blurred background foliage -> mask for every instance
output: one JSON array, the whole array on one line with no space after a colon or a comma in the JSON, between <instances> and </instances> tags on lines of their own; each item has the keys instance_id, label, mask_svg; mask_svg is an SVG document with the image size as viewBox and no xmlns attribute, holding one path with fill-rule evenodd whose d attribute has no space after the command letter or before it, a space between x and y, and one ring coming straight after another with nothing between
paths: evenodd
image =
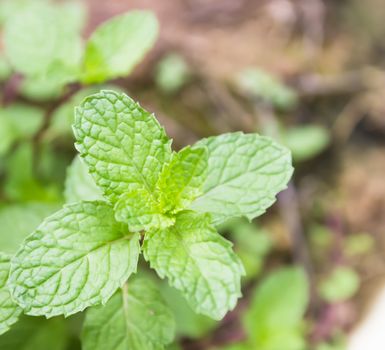
<instances>
[{"instance_id":1,"label":"blurred background foliage","mask_svg":"<svg viewBox=\"0 0 385 350\"><path fill-rule=\"evenodd\" d=\"M385 137L385 28L382 11L384 0L276 0L264 1L238 0L100 1L0 0L0 251L14 253L22 240L35 229L42 219L66 202L99 196L81 160L75 157L71 127L74 107L86 96L103 88L124 91L157 115L178 148L205 136L238 130L261 133L274 137L291 149L296 170L293 180L266 217L251 223L240 219L224 224L220 231L232 241L248 272L243 281L243 297L235 310L218 323L194 313L177 291L158 280L160 290L174 312L177 322L177 341L169 349L272 350L346 350L347 337L383 281L385 241ZM0 349L80 349L81 315L64 319L60 317L48 320L24 317L0 338ZM94 29L104 21L134 8L151 9L159 19L161 33L155 43L156 24L150 17L140 21L150 29L147 38L136 38L132 27L119 44L121 58L117 66L112 59L92 55L98 46L105 45L103 30L93 37Z\"/></svg>"}]
</instances>

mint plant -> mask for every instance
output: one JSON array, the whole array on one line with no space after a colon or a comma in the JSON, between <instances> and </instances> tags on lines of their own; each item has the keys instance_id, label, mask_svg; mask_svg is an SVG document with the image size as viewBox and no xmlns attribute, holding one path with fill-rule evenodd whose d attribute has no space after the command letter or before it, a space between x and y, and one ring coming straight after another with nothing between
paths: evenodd
<instances>
[{"instance_id":1,"label":"mint plant","mask_svg":"<svg viewBox=\"0 0 385 350\"><path fill-rule=\"evenodd\" d=\"M218 320L235 307L237 300L241 295L240 281L245 269L232 249L232 244L217 232L216 227L233 217L245 217L250 220L262 214L275 200L276 194L285 188L292 174L290 151L269 138L255 134L232 133L206 138L177 152L172 150L171 141L154 116L125 94L112 91L102 91L86 98L75 110L74 131L77 149L97 187L95 200L76 200L83 195L75 191L67 193L68 204L45 220L24 242L11 259L8 282L0 287L12 295L12 315L17 315L21 308L27 315L52 317L59 315L69 316L95 305L88 313L84 324L83 341L85 349L160 349L172 341L174 330L173 317L152 280L144 272L134 277L141 253L160 278L166 278L169 284L180 291L195 311ZM15 317L7 318L6 310L0 310L3 328L15 321Z\"/></svg>"}]
</instances>

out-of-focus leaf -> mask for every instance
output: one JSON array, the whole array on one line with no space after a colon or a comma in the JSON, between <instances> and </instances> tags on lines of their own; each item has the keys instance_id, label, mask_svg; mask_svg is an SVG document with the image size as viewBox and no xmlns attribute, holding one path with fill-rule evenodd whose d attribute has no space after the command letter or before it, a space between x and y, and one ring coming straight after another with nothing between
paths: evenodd
<instances>
[{"instance_id":1,"label":"out-of-focus leaf","mask_svg":"<svg viewBox=\"0 0 385 350\"><path fill-rule=\"evenodd\" d=\"M237 78L236 82L240 89L241 89L247 94L253 97L261 99L279 109L287 110L293 108L297 103L297 96L294 90L285 85L275 77L268 72L255 68L248 68L240 73Z\"/></svg>"},{"instance_id":2,"label":"out-of-focus leaf","mask_svg":"<svg viewBox=\"0 0 385 350\"><path fill-rule=\"evenodd\" d=\"M294 161L304 161L312 158L316 156L320 153L329 145L330 141L330 136L328 130L323 127L314 125L308 125L306 126L300 126L291 128L283 132L282 138L282 142L291 150L293 157Z\"/></svg>"},{"instance_id":3,"label":"out-of-focus leaf","mask_svg":"<svg viewBox=\"0 0 385 350\"><path fill-rule=\"evenodd\" d=\"M331 273L320 285L319 290L321 297L327 301L332 302L337 302L346 300L352 297L358 291L360 284L360 280L359 276L355 271L348 267L341 266L334 269Z\"/></svg>"},{"instance_id":4,"label":"out-of-focus leaf","mask_svg":"<svg viewBox=\"0 0 385 350\"><path fill-rule=\"evenodd\" d=\"M199 338L205 335L217 325L217 322L206 316L195 313L180 292L174 288L170 287L167 283L161 283L160 290L164 298L173 312L176 320L176 331L179 336L184 336L192 338Z\"/></svg>"},{"instance_id":5,"label":"out-of-focus leaf","mask_svg":"<svg viewBox=\"0 0 385 350\"><path fill-rule=\"evenodd\" d=\"M57 205L41 203L28 203L30 204L12 205L4 206L0 208L0 250L7 253L15 253L26 236L33 232L43 219L55 211L58 207Z\"/></svg>"},{"instance_id":6,"label":"out-of-focus leaf","mask_svg":"<svg viewBox=\"0 0 385 350\"><path fill-rule=\"evenodd\" d=\"M63 92L64 87L62 82L52 78L46 77L25 77L21 83L20 87L20 91L21 95L33 101L47 101L57 99Z\"/></svg>"},{"instance_id":7,"label":"out-of-focus leaf","mask_svg":"<svg viewBox=\"0 0 385 350\"><path fill-rule=\"evenodd\" d=\"M98 200L103 200L103 195L101 190L95 183L92 177L88 172L88 168L83 162L80 157L77 156L73 161L71 165L67 171L67 176L65 184L65 199L67 203L75 202L83 200L89 200L87 201Z\"/></svg>"},{"instance_id":8,"label":"out-of-focus leaf","mask_svg":"<svg viewBox=\"0 0 385 350\"><path fill-rule=\"evenodd\" d=\"M39 1L33 3L14 14L10 18L6 20L4 27L4 38L6 54L15 70L27 76L40 77L54 77L63 84L75 80L78 75L82 54L82 43L78 25L67 25L70 23L76 23L77 19L70 21L69 15L78 16L76 12L69 10L67 6L63 6L59 4L55 5Z\"/></svg>"},{"instance_id":9,"label":"out-of-focus leaf","mask_svg":"<svg viewBox=\"0 0 385 350\"><path fill-rule=\"evenodd\" d=\"M0 155L5 154L16 140L24 138L30 138L35 134L42 124L44 112L39 108L23 104L14 104L0 109Z\"/></svg>"},{"instance_id":10,"label":"out-of-focus leaf","mask_svg":"<svg viewBox=\"0 0 385 350\"><path fill-rule=\"evenodd\" d=\"M174 53L166 56L159 62L156 71L155 80L158 87L162 90L168 93L173 93L177 91L183 87L186 83L190 77L189 69L184 59L179 55Z\"/></svg>"},{"instance_id":11,"label":"out-of-focus leaf","mask_svg":"<svg viewBox=\"0 0 385 350\"><path fill-rule=\"evenodd\" d=\"M59 317L47 320L47 319L40 317L31 317L23 316L9 331L0 337L0 349L9 350L66 350L68 339L68 331L66 327L66 323L64 319Z\"/></svg>"},{"instance_id":12,"label":"out-of-focus leaf","mask_svg":"<svg viewBox=\"0 0 385 350\"><path fill-rule=\"evenodd\" d=\"M82 80L87 83L101 82L129 74L132 70L152 47L158 34L158 23L156 18L152 13L147 11L138 10L129 12L125 14L117 16L109 20L96 29L87 43L84 60L84 67L85 71Z\"/></svg>"},{"instance_id":13,"label":"out-of-focus leaf","mask_svg":"<svg viewBox=\"0 0 385 350\"><path fill-rule=\"evenodd\" d=\"M27 143L23 143L17 148L7 160L5 165L6 169L6 177L4 185L4 191L8 199L16 201L33 201L56 202L60 201L61 197L60 191L54 184L44 185L38 181L33 171L33 150L31 144ZM23 172L19 170L23 168Z\"/></svg>"},{"instance_id":14,"label":"out-of-focus leaf","mask_svg":"<svg viewBox=\"0 0 385 350\"><path fill-rule=\"evenodd\" d=\"M373 238L370 234L366 233L360 233L356 234L348 235L345 241L345 245L344 250L347 255L350 256L362 255L368 253L374 248L375 242Z\"/></svg>"},{"instance_id":15,"label":"out-of-focus leaf","mask_svg":"<svg viewBox=\"0 0 385 350\"><path fill-rule=\"evenodd\" d=\"M306 310L308 302L308 283L304 271L299 268L286 268L275 272L265 279L257 288L254 295L249 309L244 316L244 322L250 344L255 348L262 350L303 350L305 347L305 343L302 326L304 314Z\"/></svg>"}]
</instances>

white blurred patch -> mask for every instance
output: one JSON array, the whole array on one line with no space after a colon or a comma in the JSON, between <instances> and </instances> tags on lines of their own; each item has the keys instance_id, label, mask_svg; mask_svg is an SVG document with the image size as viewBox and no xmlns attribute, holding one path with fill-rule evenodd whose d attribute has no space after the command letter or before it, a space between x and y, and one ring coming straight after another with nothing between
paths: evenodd
<instances>
[{"instance_id":1,"label":"white blurred patch","mask_svg":"<svg viewBox=\"0 0 385 350\"><path fill-rule=\"evenodd\" d=\"M350 337L348 345L348 350L385 350L385 288L374 302L368 314L361 324L356 328Z\"/></svg>"}]
</instances>

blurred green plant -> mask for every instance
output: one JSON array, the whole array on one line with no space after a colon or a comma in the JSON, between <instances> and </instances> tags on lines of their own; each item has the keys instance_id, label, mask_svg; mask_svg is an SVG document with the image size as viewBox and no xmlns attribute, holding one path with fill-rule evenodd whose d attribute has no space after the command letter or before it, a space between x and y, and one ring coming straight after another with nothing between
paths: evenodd
<instances>
[{"instance_id":1,"label":"blurred green plant","mask_svg":"<svg viewBox=\"0 0 385 350\"><path fill-rule=\"evenodd\" d=\"M305 161L313 158L326 149L330 142L330 135L328 130L322 126L312 125L301 126L293 127L281 130L281 140L291 151L293 156L293 160L297 162Z\"/></svg>"},{"instance_id":2,"label":"blurred green plant","mask_svg":"<svg viewBox=\"0 0 385 350\"><path fill-rule=\"evenodd\" d=\"M336 268L320 283L319 290L320 296L325 300L332 303L336 302L340 302L348 299L354 296L358 290L360 285L360 280L359 276L351 267L341 266Z\"/></svg>"},{"instance_id":3,"label":"blurred green plant","mask_svg":"<svg viewBox=\"0 0 385 350\"><path fill-rule=\"evenodd\" d=\"M176 92L180 90L188 81L190 77L190 71L188 66L183 57L175 53L171 53L162 58L158 64L156 68L155 81L158 87L163 91L171 94Z\"/></svg>"},{"instance_id":4,"label":"blurred green plant","mask_svg":"<svg viewBox=\"0 0 385 350\"><path fill-rule=\"evenodd\" d=\"M250 307L246 310L243 316L243 322L246 334L246 340L239 344L235 344L224 349L228 350L248 350L252 349L265 350L303 350L307 348L305 336L306 332L304 317L309 301L309 288L307 279L304 272L301 268L293 267L278 270L274 272L261 282L257 287L252 298Z\"/></svg>"},{"instance_id":5,"label":"blurred green plant","mask_svg":"<svg viewBox=\"0 0 385 350\"><path fill-rule=\"evenodd\" d=\"M298 99L296 92L292 89L284 84L277 78L268 72L264 70L256 68L248 68L239 73L236 79L237 86L246 94L254 98L260 99L264 102L280 110L289 110L293 108L297 105Z\"/></svg>"}]
</instances>

